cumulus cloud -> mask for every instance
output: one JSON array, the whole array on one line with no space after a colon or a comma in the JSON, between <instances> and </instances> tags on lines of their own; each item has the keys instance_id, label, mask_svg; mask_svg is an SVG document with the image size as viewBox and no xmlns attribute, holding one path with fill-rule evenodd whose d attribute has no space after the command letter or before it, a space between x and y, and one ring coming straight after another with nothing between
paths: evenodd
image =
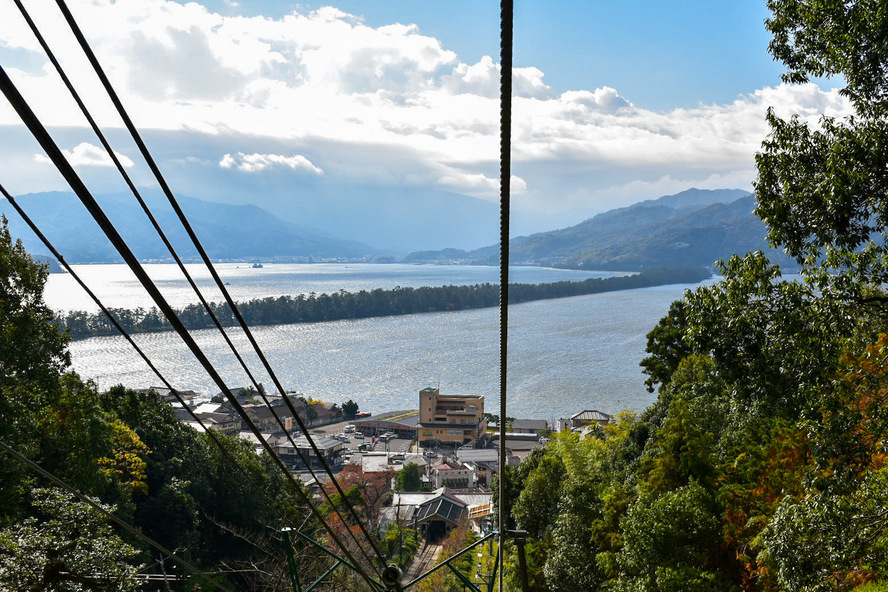
<instances>
[{"instance_id":1,"label":"cumulus cloud","mask_svg":"<svg viewBox=\"0 0 888 592\"><path fill-rule=\"evenodd\" d=\"M451 171L437 180L438 184L467 194L482 197L499 196L500 184L499 178L492 178L480 173L469 173L461 171ZM510 178L510 194L515 195L521 195L527 191L527 184L525 180L513 174Z\"/></svg>"},{"instance_id":2,"label":"cumulus cloud","mask_svg":"<svg viewBox=\"0 0 888 592\"><path fill-rule=\"evenodd\" d=\"M239 152L234 155L226 153L220 161L219 166L226 169L234 169L248 173L258 173L274 167L281 167L296 170L304 170L317 175L323 175L324 171L304 156L300 155L287 156L275 154L246 154Z\"/></svg>"},{"instance_id":3,"label":"cumulus cloud","mask_svg":"<svg viewBox=\"0 0 888 592\"><path fill-rule=\"evenodd\" d=\"M475 64L460 63L454 67L451 73L441 77L441 88L447 92L454 94L468 94L477 95L489 98L498 98L500 90L500 64L494 62L490 56L483 56L480 61ZM551 95L551 89L543 81L544 72L534 67L513 68L513 95L524 97L537 97L544 98Z\"/></svg>"},{"instance_id":4,"label":"cumulus cloud","mask_svg":"<svg viewBox=\"0 0 888 592\"><path fill-rule=\"evenodd\" d=\"M71 165L76 166L111 167L115 166L111 158L103 148L84 142L74 147L72 150L62 150L63 154ZM123 167L130 168L134 166L133 160L115 151L115 155ZM41 163L51 163L51 160L46 156L42 154L34 154L34 161Z\"/></svg>"}]
</instances>

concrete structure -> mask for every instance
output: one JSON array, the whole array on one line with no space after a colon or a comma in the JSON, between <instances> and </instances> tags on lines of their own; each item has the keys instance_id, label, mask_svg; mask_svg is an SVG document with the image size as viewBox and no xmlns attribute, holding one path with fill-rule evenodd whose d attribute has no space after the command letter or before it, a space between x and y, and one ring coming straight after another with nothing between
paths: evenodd
<instances>
[{"instance_id":1,"label":"concrete structure","mask_svg":"<svg viewBox=\"0 0 888 592\"><path fill-rule=\"evenodd\" d=\"M417 437L420 443L433 443L458 445L477 442L486 431L487 423L484 417L484 397L480 395L441 395L437 388L428 387L419 392L420 412Z\"/></svg>"},{"instance_id":2,"label":"concrete structure","mask_svg":"<svg viewBox=\"0 0 888 592\"><path fill-rule=\"evenodd\" d=\"M466 516L472 523L474 531L479 532L483 530L483 525L491 520L493 512L492 493L488 492L458 493L443 487L433 492L395 492L390 505L387 509L387 523L393 522L400 515L400 524L414 524L419 527L432 521L444 522L436 528L447 532L458 522L450 512L461 505L465 508ZM457 503L450 505L439 502L442 497Z\"/></svg>"},{"instance_id":3,"label":"concrete structure","mask_svg":"<svg viewBox=\"0 0 888 592\"><path fill-rule=\"evenodd\" d=\"M397 421L395 422L382 419L363 419L352 421L353 425L366 436L377 436L388 432L395 433L398 438L412 440L416 438L416 426L415 422L405 421ZM407 418L415 420L417 418Z\"/></svg>"}]
</instances>

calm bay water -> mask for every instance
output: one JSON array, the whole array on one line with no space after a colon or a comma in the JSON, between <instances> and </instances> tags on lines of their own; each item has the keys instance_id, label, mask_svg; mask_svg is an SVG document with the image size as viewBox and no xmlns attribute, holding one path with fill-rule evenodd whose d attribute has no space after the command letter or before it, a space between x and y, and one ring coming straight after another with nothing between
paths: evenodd
<instances>
[{"instance_id":1,"label":"calm bay water","mask_svg":"<svg viewBox=\"0 0 888 592\"><path fill-rule=\"evenodd\" d=\"M485 394L489 411L498 410L499 376L498 310L489 309L313 324L254 328L254 333L284 386L318 399L339 402L354 398L364 410L377 411L416 408L420 388L439 385L443 394ZM521 304L510 307L508 399L509 415L527 418L556 419L588 408L614 413L624 409L641 410L655 399L645 390L638 362L644 357L645 336L688 286L675 285ZM271 295L430 285L496 282L498 270L488 267L385 265L269 265L257 270L232 264L219 269L237 300ZM74 369L104 388L120 383L137 389L160 383L122 337L84 339L71 345ZM136 335L137 342L175 387L213 394L218 390L174 333ZM80 270L110 306L150 306L133 279L123 279L124 265L82 266ZM197 341L230 386L246 385L248 380L216 332L210 330L195 332ZM614 274L521 267L514 270L513 281L533 283ZM85 309L66 276L52 275L47 292L47 303L55 309ZM191 302L170 265L155 265L150 270L176 306ZM248 351L247 339L234 333L233 339L243 353ZM256 370L259 380L271 387L271 379ZM261 368L257 360L247 355L252 368Z\"/></svg>"}]
</instances>

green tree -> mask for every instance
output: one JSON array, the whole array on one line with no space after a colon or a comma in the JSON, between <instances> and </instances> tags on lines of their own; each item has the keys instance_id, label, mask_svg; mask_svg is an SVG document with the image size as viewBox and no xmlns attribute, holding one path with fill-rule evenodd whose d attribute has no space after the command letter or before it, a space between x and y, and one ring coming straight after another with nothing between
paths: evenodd
<instances>
[{"instance_id":1,"label":"green tree","mask_svg":"<svg viewBox=\"0 0 888 592\"><path fill-rule=\"evenodd\" d=\"M5 217L0 217L0 439L33 459L39 454L38 421L43 408L58 403L61 391L60 377L70 364L66 336L60 332L54 323L52 313L43 301L43 288L48 275L47 266L35 262L23 248L21 241L13 241L8 229ZM27 472L18 463L3 461L0 467L0 524L19 510L23 500L22 495L26 487Z\"/></svg>"},{"instance_id":2,"label":"green tree","mask_svg":"<svg viewBox=\"0 0 888 592\"><path fill-rule=\"evenodd\" d=\"M542 457L535 468L528 475L524 482L524 486L512 510L513 515L519 528L527 531L529 536L538 540L543 539L558 513L558 505L561 498L561 485L566 474L566 470L559 456L549 454Z\"/></svg>"},{"instance_id":3,"label":"green tree","mask_svg":"<svg viewBox=\"0 0 888 592\"><path fill-rule=\"evenodd\" d=\"M341 407L344 415L347 420L353 420L358 412L359 410L359 404L350 399L346 402L342 403Z\"/></svg>"},{"instance_id":4,"label":"green tree","mask_svg":"<svg viewBox=\"0 0 888 592\"><path fill-rule=\"evenodd\" d=\"M755 185L759 216L768 226L770 241L781 245L804 266L804 270L823 287L862 304L884 304L884 297L868 295L868 288L884 283L888 275L885 240L888 221L888 118L888 49L883 41L887 18L883 3L871 0L839 1L768 0L774 16L765 23L773 35L769 50L788 67L783 79L789 82L806 82L810 77L837 76L846 83L840 92L851 101L856 115L842 119L825 116L813 127L796 118L784 120L769 112L770 135L756 159L759 177Z\"/></svg>"},{"instance_id":5,"label":"green tree","mask_svg":"<svg viewBox=\"0 0 888 592\"><path fill-rule=\"evenodd\" d=\"M410 462L404 465L402 469L396 473L395 481L397 490L410 492L420 490L422 486L421 477L421 472L418 464Z\"/></svg>"},{"instance_id":6,"label":"green tree","mask_svg":"<svg viewBox=\"0 0 888 592\"><path fill-rule=\"evenodd\" d=\"M719 573L720 527L720 509L713 496L695 481L691 481L688 485L652 499L643 496L631 507L622 522L625 543L617 558L624 573L621 584L616 586L616 590L643 590L670 592L695 591L740 590L723 573Z\"/></svg>"}]
</instances>

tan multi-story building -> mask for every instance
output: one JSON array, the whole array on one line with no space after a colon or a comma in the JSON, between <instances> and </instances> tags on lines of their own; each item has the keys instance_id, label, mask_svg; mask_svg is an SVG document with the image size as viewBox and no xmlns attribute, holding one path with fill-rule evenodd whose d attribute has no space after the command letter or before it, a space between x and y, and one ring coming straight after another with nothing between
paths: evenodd
<instances>
[{"instance_id":1,"label":"tan multi-story building","mask_svg":"<svg viewBox=\"0 0 888 592\"><path fill-rule=\"evenodd\" d=\"M420 408L420 416L417 428L420 443L434 441L445 444L475 444L486 431L487 421L484 416L484 397L480 395L441 395L438 388L427 387L419 392Z\"/></svg>"}]
</instances>

